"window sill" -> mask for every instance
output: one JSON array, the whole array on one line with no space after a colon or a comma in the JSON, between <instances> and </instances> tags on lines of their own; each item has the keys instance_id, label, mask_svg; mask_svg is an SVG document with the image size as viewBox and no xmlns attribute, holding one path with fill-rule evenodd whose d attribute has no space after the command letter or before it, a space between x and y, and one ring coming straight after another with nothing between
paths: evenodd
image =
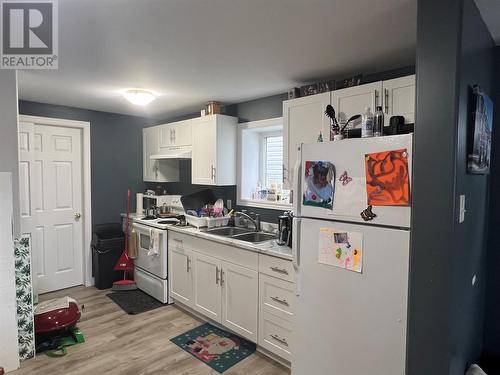
<instances>
[{"instance_id":1,"label":"window sill","mask_svg":"<svg viewBox=\"0 0 500 375\"><path fill-rule=\"evenodd\" d=\"M256 207L259 208L279 210L288 210L292 209L292 204L281 203L263 200L242 199L238 199L236 203L240 206Z\"/></svg>"}]
</instances>

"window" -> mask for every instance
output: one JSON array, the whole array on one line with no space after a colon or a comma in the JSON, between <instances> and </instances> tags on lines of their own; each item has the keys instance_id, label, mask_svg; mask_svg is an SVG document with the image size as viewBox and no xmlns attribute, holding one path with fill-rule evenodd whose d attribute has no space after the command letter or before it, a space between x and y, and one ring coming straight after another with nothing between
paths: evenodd
<instances>
[{"instance_id":1,"label":"window","mask_svg":"<svg viewBox=\"0 0 500 375\"><path fill-rule=\"evenodd\" d=\"M238 153L239 157L238 180L238 204L242 205L280 209L286 209L290 208L289 199L289 191L283 189L283 131L282 118L277 118L266 120L239 124L238 135Z\"/></svg>"},{"instance_id":2,"label":"window","mask_svg":"<svg viewBox=\"0 0 500 375\"><path fill-rule=\"evenodd\" d=\"M283 135L267 136L264 141L265 143L265 152L263 170L264 168L264 176L265 186L269 187L272 184L281 184L283 180Z\"/></svg>"}]
</instances>

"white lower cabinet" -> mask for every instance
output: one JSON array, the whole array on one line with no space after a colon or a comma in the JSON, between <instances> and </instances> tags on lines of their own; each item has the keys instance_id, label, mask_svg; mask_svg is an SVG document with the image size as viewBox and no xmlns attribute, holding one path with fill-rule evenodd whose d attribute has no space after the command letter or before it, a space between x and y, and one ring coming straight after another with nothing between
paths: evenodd
<instances>
[{"instance_id":1,"label":"white lower cabinet","mask_svg":"<svg viewBox=\"0 0 500 375\"><path fill-rule=\"evenodd\" d=\"M238 265L226 262L222 262L222 272L221 276L222 290L222 324L242 336L254 342L257 342L258 317L258 272Z\"/></svg>"},{"instance_id":2,"label":"white lower cabinet","mask_svg":"<svg viewBox=\"0 0 500 375\"><path fill-rule=\"evenodd\" d=\"M258 344L276 355L286 360L291 361L292 345L291 340L293 324L295 302L296 302L293 267L291 261L262 254L259 254L259 336Z\"/></svg>"},{"instance_id":3,"label":"white lower cabinet","mask_svg":"<svg viewBox=\"0 0 500 375\"><path fill-rule=\"evenodd\" d=\"M245 338L255 343L275 355L288 361L291 361L291 338L293 323L295 300L293 267L291 261L249 251L203 239L187 234L169 231L169 262L170 296L176 301Z\"/></svg>"},{"instance_id":4,"label":"white lower cabinet","mask_svg":"<svg viewBox=\"0 0 500 375\"><path fill-rule=\"evenodd\" d=\"M291 347L292 325L290 321L285 320L265 311L261 310L259 316L259 339L258 344L273 353L291 362Z\"/></svg>"},{"instance_id":5,"label":"white lower cabinet","mask_svg":"<svg viewBox=\"0 0 500 375\"><path fill-rule=\"evenodd\" d=\"M169 252L171 297L176 301L181 303L212 320L224 326L250 341L257 342L258 338L258 254L190 236L170 231L169 236Z\"/></svg>"},{"instance_id":6,"label":"white lower cabinet","mask_svg":"<svg viewBox=\"0 0 500 375\"><path fill-rule=\"evenodd\" d=\"M294 307L296 298L293 283L278 279L261 273L259 276L259 299L260 309L287 320L292 320L294 313Z\"/></svg>"},{"instance_id":7,"label":"white lower cabinet","mask_svg":"<svg viewBox=\"0 0 500 375\"><path fill-rule=\"evenodd\" d=\"M169 276L170 296L174 299L190 307L193 307L193 282L192 261L193 253L189 249L185 249L183 245L183 241L178 239L169 238Z\"/></svg>"},{"instance_id":8,"label":"white lower cabinet","mask_svg":"<svg viewBox=\"0 0 500 375\"><path fill-rule=\"evenodd\" d=\"M194 309L200 313L221 324L221 308L222 295L220 281L221 261L213 257L202 254L197 252L193 252L194 282Z\"/></svg>"}]
</instances>

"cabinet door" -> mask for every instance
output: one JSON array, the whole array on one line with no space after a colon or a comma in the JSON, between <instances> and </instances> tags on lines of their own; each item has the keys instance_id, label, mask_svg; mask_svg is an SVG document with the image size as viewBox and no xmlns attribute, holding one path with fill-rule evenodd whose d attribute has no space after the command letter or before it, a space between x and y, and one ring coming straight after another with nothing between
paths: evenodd
<instances>
[{"instance_id":1,"label":"cabinet door","mask_svg":"<svg viewBox=\"0 0 500 375\"><path fill-rule=\"evenodd\" d=\"M382 92L382 82L374 82L376 83L367 84L333 91L332 96L332 105L336 112L337 119L341 122L347 121L351 116L364 113L366 107L370 108L372 113L376 111L376 106L382 105L382 101L380 96Z\"/></svg>"},{"instance_id":2,"label":"cabinet door","mask_svg":"<svg viewBox=\"0 0 500 375\"><path fill-rule=\"evenodd\" d=\"M193 124L192 132L193 130L192 161L192 184L213 185L215 184L215 177L217 161L216 159L217 155L217 124L215 118L210 116L207 120L203 119L197 119Z\"/></svg>"},{"instance_id":3,"label":"cabinet door","mask_svg":"<svg viewBox=\"0 0 500 375\"><path fill-rule=\"evenodd\" d=\"M166 124L164 125L160 125L158 128L159 148L167 148L173 146L174 146L174 128L173 124Z\"/></svg>"},{"instance_id":4,"label":"cabinet door","mask_svg":"<svg viewBox=\"0 0 500 375\"><path fill-rule=\"evenodd\" d=\"M222 324L233 331L254 342L257 342L258 316L258 272L227 262L222 262L222 273L221 277L222 289Z\"/></svg>"},{"instance_id":5,"label":"cabinet door","mask_svg":"<svg viewBox=\"0 0 500 375\"><path fill-rule=\"evenodd\" d=\"M208 317L217 322L221 323L221 288L220 283L221 263L218 259L195 252L193 252L194 288L193 308L200 313Z\"/></svg>"},{"instance_id":6,"label":"cabinet door","mask_svg":"<svg viewBox=\"0 0 500 375\"><path fill-rule=\"evenodd\" d=\"M173 140L174 146L186 146L192 144L192 125L191 120L184 120L186 121L181 121L173 124Z\"/></svg>"},{"instance_id":7,"label":"cabinet door","mask_svg":"<svg viewBox=\"0 0 500 375\"><path fill-rule=\"evenodd\" d=\"M415 115L415 92L416 88L415 81L415 75L389 80L383 82L384 98L384 110L385 116L384 118L385 126L389 126L390 116L400 115L405 117L405 123L414 123Z\"/></svg>"},{"instance_id":8,"label":"cabinet door","mask_svg":"<svg viewBox=\"0 0 500 375\"><path fill-rule=\"evenodd\" d=\"M330 104L330 92L319 94L286 101L283 102L283 131L284 139L283 160L284 164L283 169L283 179L284 187L289 189L293 184L293 170L297 157L297 145L301 143L307 143L316 142L318 137L321 132L325 141L329 140L329 128L330 124L329 120L324 113L327 105Z\"/></svg>"},{"instance_id":9,"label":"cabinet door","mask_svg":"<svg viewBox=\"0 0 500 375\"><path fill-rule=\"evenodd\" d=\"M159 148L165 148L179 146L184 146L191 145L192 141L191 139L192 133L191 124L191 120L184 120L159 126Z\"/></svg>"},{"instance_id":10,"label":"cabinet door","mask_svg":"<svg viewBox=\"0 0 500 375\"><path fill-rule=\"evenodd\" d=\"M157 138L154 136L155 134L154 128L144 128L143 131L143 180L145 181L152 182L156 181L158 174L158 169L155 160L150 159L150 156L155 153L157 144L156 145Z\"/></svg>"},{"instance_id":11,"label":"cabinet door","mask_svg":"<svg viewBox=\"0 0 500 375\"><path fill-rule=\"evenodd\" d=\"M181 241L176 240L170 241L169 252L169 274L170 294L172 298L188 306L192 307L193 303L193 283L192 260L192 252L183 248Z\"/></svg>"}]
</instances>

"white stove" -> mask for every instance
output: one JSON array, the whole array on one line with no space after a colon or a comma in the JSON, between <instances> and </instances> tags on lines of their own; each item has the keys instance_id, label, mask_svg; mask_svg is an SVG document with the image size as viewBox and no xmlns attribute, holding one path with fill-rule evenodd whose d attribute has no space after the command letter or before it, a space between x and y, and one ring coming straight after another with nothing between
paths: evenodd
<instances>
[{"instance_id":1,"label":"white stove","mask_svg":"<svg viewBox=\"0 0 500 375\"><path fill-rule=\"evenodd\" d=\"M179 222L179 220L175 218L155 218L151 219L145 218L139 218L134 220L134 223L139 223L139 224L162 230L164 230L168 229L168 226Z\"/></svg>"},{"instance_id":2,"label":"white stove","mask_svg":"<svg viewBox=\"0 0 500 375\"><path fill-rule=\"evenodd\" d=\"M140 218L135 218L134 222L149 226L157 229L161 229L165 230L169 227L167 226L178 223L178 221L175 217L165 218L151 218L144 217ZM184 214L184 209L180 200L181 196L179 195L167 195L162 197L173 214Z\"/></svg>"},{"instance_id":3,"label":"white stove","mask_svg":"<svg viewBox=\"0 0 500 375\"><path fill-rule=\"evenodd\" d=\"M169 287L168 266L168 227L179 222L176 218L147 218L143 217L134 219L133 228L137 234L137 241L138 255L135 261L135 266L134 275L138 288L164 303L172 303L168 291ZM167 204L173 213L183 214L184 212L179 195L168 196Z\"/></svg>"}]
</instances>

